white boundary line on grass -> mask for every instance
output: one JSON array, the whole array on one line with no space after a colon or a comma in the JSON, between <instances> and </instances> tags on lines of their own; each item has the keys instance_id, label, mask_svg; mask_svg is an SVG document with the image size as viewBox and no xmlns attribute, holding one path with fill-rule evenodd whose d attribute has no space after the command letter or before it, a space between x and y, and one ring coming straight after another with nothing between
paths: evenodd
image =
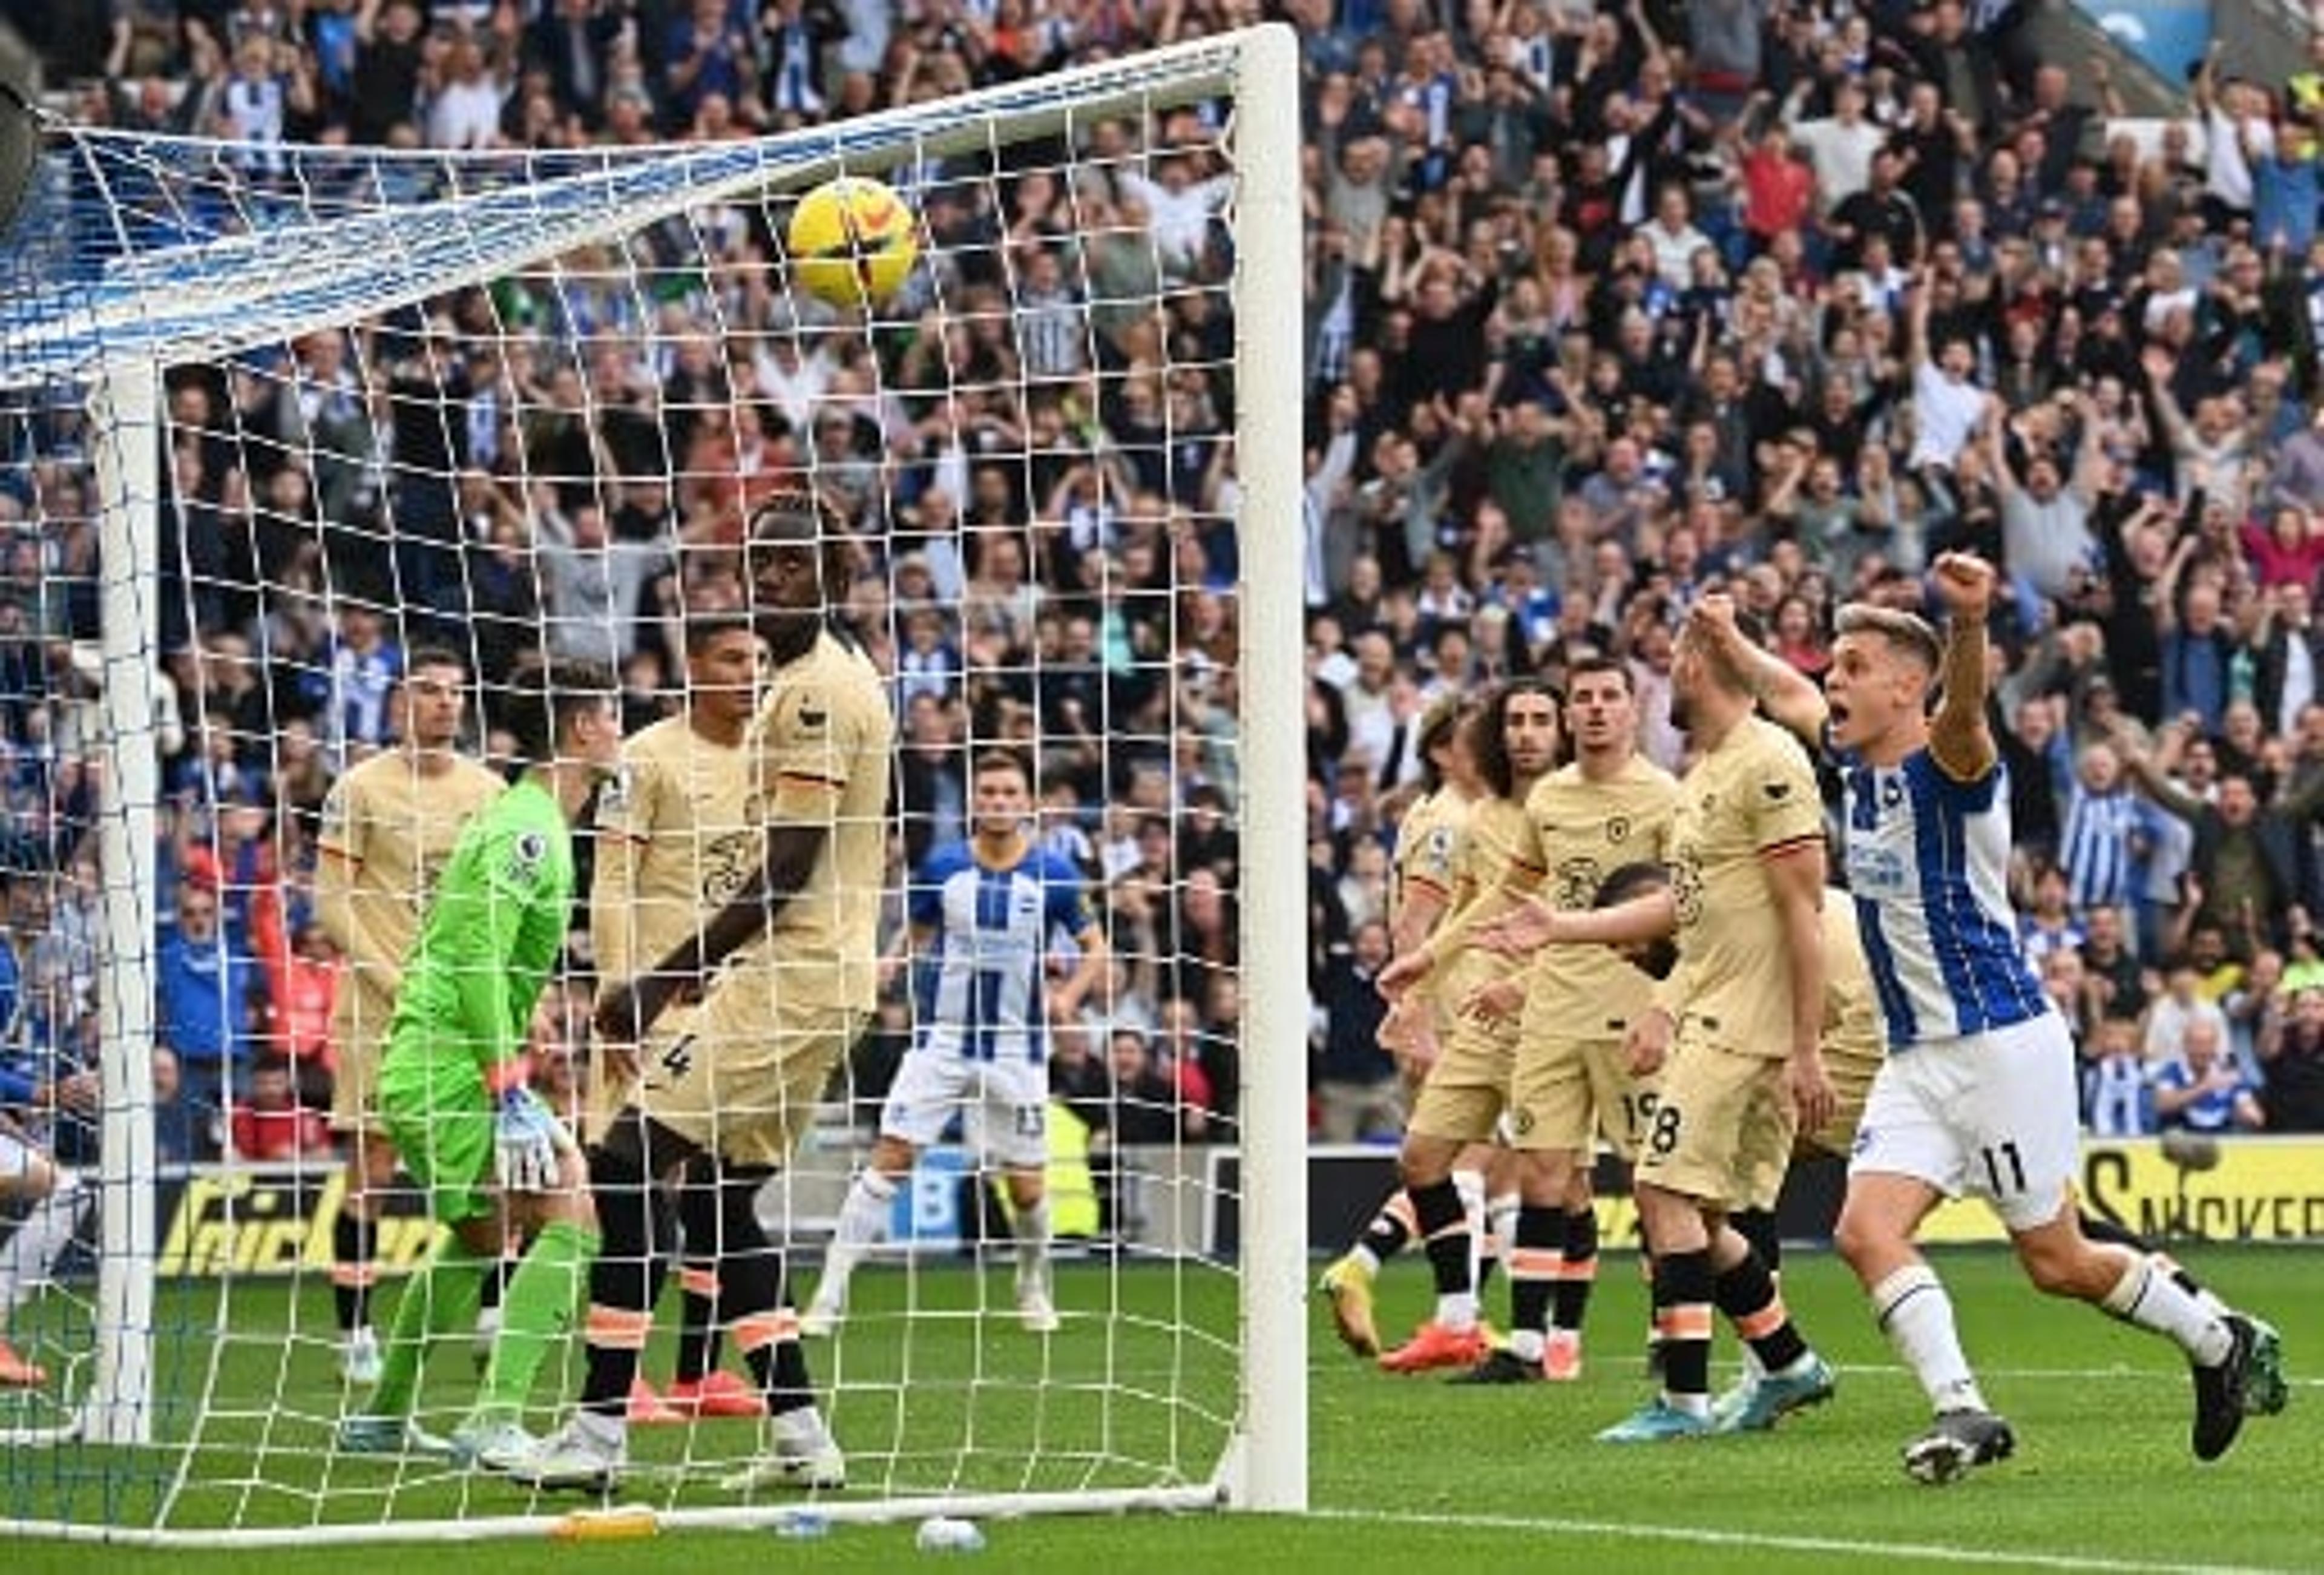
<instances>
[{"instance_id":1,"label":"white boundary line on grass","mask_svg":"<svg viewBox=\"0 0 2324 1575\"><path fill-rule=\"evenodd\" d=\"M2126 1366L2085 1368L1978 1368L1979 1380L2024 1381L2087 1381L2167 1380L2177 1376L2159 1369ZM1880 1377L1912 1377L1910 1369L1900 1364L1833 1364L1840 1374ZM2295 1389L2324 1387L2324 1377L2286 1375L2285 1383Z\"/></svg>"},{"instance_id":2,"label":"white boundary line on grass","mask_svg":"<svg viewBox=\"0 0 2324 1575\"><path fill-rule=\"evenodd\" d=\"M1908 1558L1934 1562L2084 1572L2088 1575L2293 1575L2292 1571L2261 1566L2190 1564L2181 1561L2158 1562L2094 1556L1795 1534L1739 1532L1560 1518L1464 1515L1324 1508L1309 1512L1314 1518L1363 1524L1601 1536L1615 1539L1836 1555L1855 1558Z\"/></svg>"}]
</instances>

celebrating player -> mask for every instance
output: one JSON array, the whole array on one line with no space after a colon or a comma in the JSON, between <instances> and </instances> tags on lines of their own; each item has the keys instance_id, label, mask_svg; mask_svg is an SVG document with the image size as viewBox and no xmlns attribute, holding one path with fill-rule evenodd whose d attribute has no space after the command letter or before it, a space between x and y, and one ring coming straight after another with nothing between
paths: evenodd
<instances>
[{"instance_id":1,"label":"celebrating player","mask_svg":"<svg viewBox=\"0 0 2324 1575\"><path fill-rule=\"evenodd\" d=\"M1944 1197L1972 1193L1996 1209L2033 1284L2173 1340L2189 1356L2196 1399L2191 1447L2200 1460L2216 1459L2234 1442L2246 1412L2280 1410L2285 1396L2276 1331L2223 1304L2166 1259L2120 1241L2092 1241L2077 1212L2078 1100L2071 1040L2016 945L2005 880L2011 840L2004 772L1987 719L1987 633L1996 573L1976 557L1954 552L1938 559L1933 585L1950 616L1945 639L1913 615L1862 605L1843 608L1825 693L1772 673L1768 703L1800 729L1825 718L1846 777L1847 868L1886 1025L1890 1055L1873 1083L1856 1147L1836 1242L1871 1298L1880 1325L1924 1386L1936 1414L1931 1429L1904 1446L1904 1467L1918 1480L1942 1483L2014 1451L2013 1430L1989 1409L1962 1351L1944 1287L1913 1243L1921 1222ZM1941 690L1933 719L1925 705L1932 683Z\"/></svg>"},{"instance_id":2,"label":"celebrating player","mask_svg":"<svg viewBox=\"0 0 2324 1575\"><path fill-rule=\"evenodd\" d=\"M522 778L464 830L434 893L399 988L376 1085L378 1118L412 1177L429 1193L432 1213L452 1234L407 1285L367 1412L342 1422L340 1447L358 1453L436 1448L410 1420L428 1343L471 1317L485 1276L503 1256L511 1223L528 1232L530 1241L507 1290L503 1317L475 1407L448 1441L453 1457L499 1470L533 1446L518 1417L541 1361L569 1324L578 1286L599 1245L576 1144L526 1082L524 1053L538 999L564 947L574 893L570 829L601 780L617 769L622 732L611 676L593 664L557 659L519 688L509 723L527 768Z\"/></svg>"},{"instance_id":3,"label":"celebrating player","mask_svg":"<svg viewBox=\"0 0 2324 1575\"><path fill-rule=\"evenodd\" d=\"M603 987L625 981L676 948L747 884L758 854L758 834L748 816L751 775L745 736L756 705L761 645L746 614L689 613L685 623L687 676L683 714L654 723L623 745L622 774L599 794L597 852L590 907L593 954ZM676 1421L687 1416L757 1416L763 1409L758 1391L713 1365L717 1339L713 1243L687 1239L679 1270L685 1293L674 1381L664 1402L641 1381L631 1409L632 1420ZM601 1138L634 1091L632 1054L610 1055L595 1045L584 1124L591 1142ZM666 1051L690 1032L691 1009L672 1009L658 1025L643 1054ZM783 1156L762 1145L746 1156L752 1163L771 1166ZM662 1257L656 1256L655 1301Z\"/></svg>"},{"instance_id":4,"label":"celebrating player","mask_svg":"<svg viewBox=\"0 0 2324 1575\"><path fill-rule=\"evenodd\" d=\"M1650 990L1641 974L1600 947L1567 947L1480 989L1467 1009L1520 1021L1511 1097L1522 1202L1510 1263L1513 1311L1509 1343L1488 1355L1470 1377L1480 1383L1579 1377L1582 1325L1594 1276L1598 1245L1589 1167L1592 1141L1600 1132L1625 1159L1635 1159L1653 1103L1653 1092L1628 1066L1623 1045L1629 1025L1648 1009ZM1637 753L1634 686L1628 667L1609 658L1579 661L1570 672L1565 721L1576 758L1536 784L1524 803L1529 833L1523 862L1546 873L1544 900L1563 910L1591 907L1605 872L1628 860L1659 861L1665 856L1679 789L1676 780Z\"/></svg>"},{"instance_id":5,"label":"celebrating player","mask_svg":"<svg viewBox=\"0 0 2324 1575\"><path fill-rule=\"evenodd\" d=\"M346 1142L346 1175L333 1230L332 1271L344 1378L366 1386L379 1379L381 1358L369 1315L381 1200L393 1183L398 1155L380 1125L375 1105L377 1067L408 954L435 882L468 821L499 797L506 786L496 773L454 752L464 714L465 662L449 649L429 647L411 651L392 704L400 744L349 769L325 799L315 878L315 908L325 932L346 962L333 1003L331 1038L337 1055L330 1126Z\"/></svg>"},{"instance_id":6,"label":"celebrating player","mask_svg":"<svg viewBox=\"0 0 2324 1575\"><path fill-rule=\"evenodd\" d=\"M917 1040L886 1100L871 1160L851 1185L819 1283L801 1325L809 1337L830 1333L844 1314L849 1278L870 1248L883 1237L895 1197L921 1149L939 1138L956 1110L964 1110L967 1138L983 1161L996 1157L1003 1170L1015 1215L1018 1310L1026 1330L1045 1334L1058 1328L1048 1266L1047 1012L1071 1018L1110 966L1104 941L1084 902L1079 874L1066 859L1037 847L1028 833L1033 804L1028 769L1016 755L996 751L980 757L972 774L973 836L932 850L909 889L915 953L926 958ZM1079 950L1073 970L1044 1003L1051 936L1068 937Z\"/></svg>"},{"instance_id":7,"label":"celebrating player","mask_svg":"<svg viewBox=\"0 0 2324 1575\"><path fill-rule=\"evenodd\" d=\"M1629 943L1676 930L1678 969L1628 1030L1632 1071L1664 1075L1637 1171L1637 1198L1652 1266L1664 1382L1658 1397L1598 1436L1606 1442L1645 1442L1694 1436L1712 1431L1709 1377L1712 1304L1726 1313L1767 1369L1757 1393L1767 1419L1830 1397L1834 1377L1794 1328L1764 1260L1725 1218L1738 1196L1739 1146L1754 1108L1773 1109L1812 1129L1827 1119L1833 1097L1820 1050L1824 990L1821 917L1824 862L1821 809L1808 756L1779 727L1755 715L1748 673L1715 642L1692 629L1680 638L1672 670L1673 713L1701 752L1682 785L1673 828L1673 888L1610 909L1570 914L1535 899L1480 935L1482 944L1520 953L1544 941Z\"/></svg>"},{"instance_id":8,"label":"celebrating player","mask_svg":"<svg viewBox=\"0 0 2324 1575\"><path fill-rule=\"evenodd\" d=\"M870 1017L878 988L878 921L888 843L887 804L894 728L880 676L866 656L827 627L828 612L845 594L847 548L811 495L780 492L755 506L746 553L759 631L775 664L752 732L752 804L765 833L761 862L742 887L703 927L647 972L607 990L596 1015L599 1032L634 1044L679 996L716 973L688 1036L654 1050L633 1098L591 1155L591 1176L608 1243L591 1284L587 1370L578 1414L512 1475L540 1487L607 1488L626 1468L625 1402L651 1321L647 1181L706 1154L717 1161L708 1173L689 1167L678 1205L687 1237L715 1246L720 1305L767 1404L763 1452L725 1485L737 1492L783 1480L821 1488L844 1486L846 1462L816 1406L779 1252L767 1239L754 1204L770 1170L744 1155L793 1150L833 1070Z\"/></svg>"},{"instance_id":9,"label":"celebrating player","mask_svg":"<svg viewBox=\"0 0 2324 1575\"><path fill-rule=\"evenodd\" d=\"M1380 1357L1382 1368L1400 1373L1473 1365L1487 1355L1471 1256L1471 1228L1452 1169L1463 1147L1489 1140L1508 1104L1517 1037L1515 1022L1465 1013L1454 1018L1441 1054L1428 1071L1400 1153L1400 1170L1437 1286L1434 1313L1405 1345ZM1471 926L1501 906L1503 888L1520 888L1540 874L1525 859L1532 835L1523 806L1527 794L1555 763L1560 735L1557 695L1544 684L1520 678L1502 686L1467 724L1484 795L1471 805L1455 884L1454 912L1421 947L1396 960L1380 974L1379 986L1392 1002L1444 963L1446 975L1433 985L1442 1001L1456 1004L1507 968L1501 959L1480 953L1467 943Z\"/></svg>"}]
</instances>

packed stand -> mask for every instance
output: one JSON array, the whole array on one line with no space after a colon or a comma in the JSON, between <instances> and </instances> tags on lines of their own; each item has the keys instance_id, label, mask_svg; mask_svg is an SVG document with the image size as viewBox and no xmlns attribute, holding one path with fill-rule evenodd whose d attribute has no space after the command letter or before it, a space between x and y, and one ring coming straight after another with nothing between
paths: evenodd
<instances>
[{"instance_id":1,"label":"packed stand","mask_svg":"<svg viewBox=\"0 0 2324 1575\"><path fill-rule=\"evenodd\" d=\"M1612 649L1639 677L1653 759L1680 763L1666 683L1674 631L1692 597L1732 588L1789 661L1820 671L1834 604L1857 595L1920 606L1922 566L1946 547L1983 551L2011 574L2001 692L2027 941L2080 1038L2092 1129L2324 1130L2324 975L2311 808L2324 793L2314 581L2324 562L2324 428L2315 425L2319 77L2195 83L2190 125L2122 126L2029 51L2021 5L1536 0L1436 10L1404 0L1296 0L1306 64L1310 936L1315 1074L1374 1136L1395 1124L1394 1069L1372 1042L1388 845L1420 769L1410 737L1430 696ZM232 1067L309 1106L327 1091L330 948L310 914L313 830L334 774L386 741L388 690L429 607L494 675L551 647L618 663L640 722L670 703L678 611L732 600L731 524L750 487L807 464L876 540L853 614L896 678L907 858L962 827L967 740L1040 739L1046 836L1102 880L1121 971L1107 1013L1056 1027L1058 1092L1133 1142L1231 1134L1235 1025L1232 410L1218 161L1192 118L1093 127L1082 165L1016 174L993 209L939 195L923 214L949 265L947 307L892 345L788 333L789 307L736 276L711 304L502 289L173 384L165 520L162 980L164 1152L198 1153L230 1125L203 1114ZM28 15L85 119L254 143L299 142L570 148L783 130L1241 23L1260 7L1216 3L649 0L123 0ZM89 475L67 418L23 424L1 487L0 656L10 787L11 1101L92 1110L95 532ZM869 1100L909 1030L899 992L857 1059ZM568 1064L583 1013L544 1013L543 1057ZM1095 305L1170 288L1166 320ZM250 1131L296 1144L299 1122L251 1111Z\"/></svg>"}]
</instances>

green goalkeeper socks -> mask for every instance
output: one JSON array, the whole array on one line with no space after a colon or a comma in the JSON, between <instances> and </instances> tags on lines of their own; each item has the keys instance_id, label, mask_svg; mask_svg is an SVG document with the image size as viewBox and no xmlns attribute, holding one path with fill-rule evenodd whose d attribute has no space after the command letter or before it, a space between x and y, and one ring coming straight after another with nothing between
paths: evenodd
<instances>
[{"instance_id":1,"label":"green goalkeeper socks","mask_svg":"<svg viewBox=\"0 0 2324 1575\"><path fill-rule=\"evenodd\" d=\"M369 1404L372 1414L400 1417L410 1414L428 1345L435 1339L471 1324L475 1316L487 1265L455 1237L448 1238L405 1285L383 1357L382 1371Z\"/></svg>"},{"instance_id":2,"label":"green goalkeeper socks","mask_svg":"<svg viewBox=\"0 0 2324 1575\"><path fill-rule=\"evenodd\" d=\"M530 1242L503 1294L503 1321L477 1401L477 1415L512 1417L520 1412L551 1348L569 1335L580 1295L599 1248L598 1234L561 1220L545 1226Z\"/></svg>"}]
</instances>

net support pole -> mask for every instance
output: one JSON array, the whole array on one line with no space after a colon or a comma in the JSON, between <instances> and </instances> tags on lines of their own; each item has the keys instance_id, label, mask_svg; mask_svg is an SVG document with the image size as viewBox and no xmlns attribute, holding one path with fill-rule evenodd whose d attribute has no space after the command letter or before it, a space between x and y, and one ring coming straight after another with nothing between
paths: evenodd
<instances>
[{"instance_id":1,"label":"net support pole","mask_svg":"<svg viewBox=\"0 0 2324 1575\"><path fill-rule=\"evenodd\" d=\"M155 726L161 368L151 361L107 363L97 377L90 401L100 535L102 699L105 776L100 803L99 846L106 954L100 1011L102 1103L100 1192L101 1229L94 1379L81 1414L84 1436L97 1443L142 1444L151 1441L154 1281L156 1143L152 1074L158 776Z\"/></svg>"},{"instance_id":2,"label":"net support pole","mask_svg":"<svg viewBox=\"0 0 2324 1575\"><path fill-rule=\"evenodd\" d=\"M1307 1254L1305 742L1302 607L1304 551L1302 334L1304 277L1296 35L1272 23L1245 34L1235 96L1237 416L1242 576L1238 589L1241 720L1240 945L1244 996L1240 1211L1243 1346L1241 1437L1225 1472L1228 1501L1238 1509L1304 1512L1308 1502L1306 1312Z\"/></svg>"}]
</instances>

